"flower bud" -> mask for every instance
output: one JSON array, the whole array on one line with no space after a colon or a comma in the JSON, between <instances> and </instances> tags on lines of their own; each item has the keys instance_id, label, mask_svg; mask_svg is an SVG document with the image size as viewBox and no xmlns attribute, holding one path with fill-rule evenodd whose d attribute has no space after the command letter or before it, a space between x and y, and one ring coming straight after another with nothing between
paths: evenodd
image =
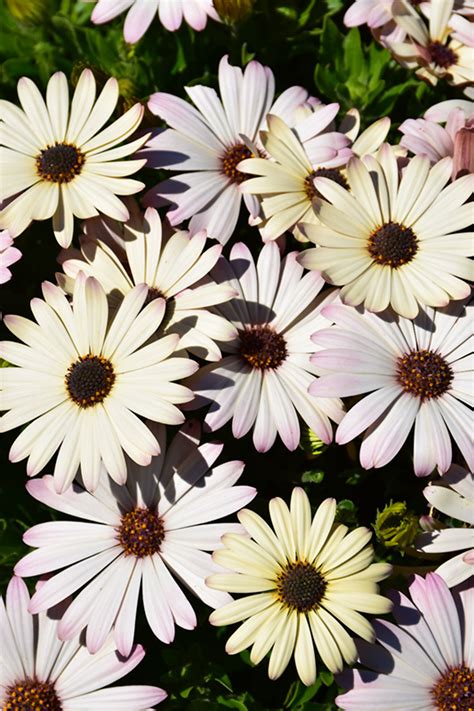
<instances>
[{"instance_id":1,"label":"flower bud","mask_svg":"<svg viewBox=\"0 0 474 711\"><path fill-rule=\"evenodd\" d=\"M326 448L326 446L308 426L304 425L302 428L302 432L299 447L305 452L307 459L314 459L320 455Z\"/></svg>"},{"instance_id":2,"label":"flower bud","mask_svg":"<svg viewBox=\"0 0 474 711\"><path fill-rule=\"evenodd\" d=\"M225 22L229 24L240 22L248 17L252 12L255 0L214 0L214 6L220 18Z\"/></svg>"},{"instance_id":3,"label":"flower bud","mask_svg":"<svg viewBox=\"0 0 474 711\"><path fill-rule=\"evenodd\" d=\"M45 19L49 19L49 15L51 10L50 5L50 0L6 0L7 7L13 17L21 22L30 23L38 23Z\"/></svg>"},{"instance_id":4,"label":"flower bud","mask_svg":"<svg viewBox=\"0 0 474 711\"><path fill-rule=\"evenodd\" d=\"M412 545L419 532L418 518L416 514L408 509L405 502L391 502L381 512L377 511L376 520L374 526L377 539L387 548L396 548L403 551L408 547Z\"/></svg>"}]
</instances>

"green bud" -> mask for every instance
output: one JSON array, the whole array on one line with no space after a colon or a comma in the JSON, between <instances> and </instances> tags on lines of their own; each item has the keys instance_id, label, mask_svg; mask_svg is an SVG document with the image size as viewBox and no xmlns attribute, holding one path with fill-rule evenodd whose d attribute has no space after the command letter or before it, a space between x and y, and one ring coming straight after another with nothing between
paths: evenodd
<instances>
[{"instance_id":1,"label":"green bud","mask_svg":"<svg viewBox=\"0 0 474 711\"><path fill-rule=\"evenodd\" d=\"M49 18L50 10L50 0L6 0L7 7L13 17L21 22L30 23L38 23Z\"/></svg>"},{"instance_id":2,"label":"green bud","mask_svg":"<svg viewBox=\"0 0 474 711\"><path fill-rule=\"evenodd\" d=\"M214 6L219 16L225 23L232 24L243 20L250 15L253 10L254 2L256 0L214 0Z\"/></svg>"},{"instance_id":3,"label":"green bud","mask_svg":"<svg viewBox=\"0 0 474 711\"><path fill-rule=\"evenodd\" d=\"M402 551L412 545L416 537L420 532L419 524L417 515L407 508L406 502L391 502L381 512L377 511L376 520L374 526L375 533L378 541L388 548L396 548Z\"/></svg>"},{"instance_id":4,"label":"green bud","mask_svg":"<svg viewBox=\"0 0 474 711\"><path fill-rule=\"evenodd\" d=\"M308 459L313 459L319 456L327 447L308 426L304 425L302 428L302 432L299 446L305 453Z\"/></svg>"}]
</instances>

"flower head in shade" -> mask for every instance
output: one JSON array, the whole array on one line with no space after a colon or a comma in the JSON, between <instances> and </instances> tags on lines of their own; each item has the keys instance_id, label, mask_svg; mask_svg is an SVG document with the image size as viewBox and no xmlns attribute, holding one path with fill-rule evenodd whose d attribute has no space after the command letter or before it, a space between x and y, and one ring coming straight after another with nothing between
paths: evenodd
<instances>
[{"instance_id":1,"label":"flower head in shade","mask_svg":"<svg viewBox=\"0 0 474 711\"><path fill-rule=\"evenodd\" d=\"M313 208L321 202L322 196L315 187L314 179L323 176L347 189L347 181L340 169L353 154L348 146L349 140L344 134L325 130L339 110L339 104L330 104L312 112L292 129L278 116L271 114L267 118L269 130L260 132L262 143L271 160L260 157L250 157L239 163L239 169L248 179L241 184L241 192L261 196L261 210L266 221L260 231L264 241L276 239L288 230L294 230L299 222L318 222Z\"/></svg>"},{"instance_id":2,"label":"flower head in shade","mask_svg":"<svg viewBox=\"0 0 474 711\"><path fill-rule=\"evenodd\" d=\"M450 100L433 106L425 114L424 119L407 119L400 125L399 129L403 134L400 144L415 154L426 155L433 165L444 157L449 156L453 158L452 178L474 172L474 102L463 100ZM443 128L439 123L446 123Z\"/></svg>"},{"instance_id":3,"label":"flower head in shade","mask_svg":"<svg viewBox=\"0 0 474 711\"><path fill-rule=\"evenodd\" d=\"M128 210L117 196L136 193L144 187L143 183L126 177L140 169L147 162L142 159L127 161L122 159L133 153L146 142L148 134L125 145L119 145L137 129L141 121L144 108L138 103L107 128L103 128L115 109L119 95L118 82L115 78L108 79L96 102L96 83L91 70L85 69L80 76L70 106L68 84L63 72L56 72L48 82L45 102L35 84L25 76L18 81L18 94L22 109L7 101L0 101L0 163L3 175L0 191L0 200L16 196L0 213L0 226L9 230L11 236L15 237L25 230L32 221L53 218L53 228L57 241L64 247L69 246L73 233L73 217L88 218L103 213L121 221L128 219Z\"/></svg>"},{"instance_id":4,"label":"flower head in shade","mask_svg":"<svg viewBox=\"0 0 474 711\"><path fill-rule=\"evenodd\" d=\"M416 75L435 86L440 78L455 86L462 86L474 82L473 53L472 45L465 42L472 42L472 32L465 28L471 24L464 18L453 14L454 0L434 0L423 4L422 12L418 11L409 0L393 0L392 12L395 22L406 34L403 40L397 38L386 40L385 44L397 60L404 66L416 70ZM453 25L452 17L456 18Z\"/></svg>"},{"instance_id":5,"label":"flower head in shade","mask_svg":"<svg viewBox=\"0 0 474 711\"><path fill-rule=\"evenodd\" d=\"M7 230L0 232L0 284L3 284L10 280L12 275L9 267L18 261L23 256L20 250L13 246L14 243Z\"/></svg>"},{"instance_id":6,"label":"flower head in shade","mask_svg":"<svg viewBox=\"0 0 474 711\"><path fill-rule=\"evenodd\" d=\"M75 278L80 271L97 278L106 290L111 308L116 308L135 285L145 283L149 288L149 297L163 297L166 301L166 309L159 335L177 333L180 339L176 349L184 349L199 357L209 360L217 360L222 356L214 340L225 341L235 338L236 330L226 319L210 312L207 307L232 299L235 293L226 283L218 285L209 277L209 272L218 260L222 250L221 245L214 245L205 251L206 233L201 231L192 237L185 231L173 231L163 236L160 217L154 208L148 208L143 216L135 203L130 203L131 219L126 223L119 223L108 218L93 218L84 225L85 234L81 239L81 251L69 250L64 252L61 259L65 275L57 274L59 284L69 292L73 291Z\"/></svg>"},{"instance_id":7,"label":"flower head in shade","mask_svg":"<svg viewBox=\"0 0 474 711\"><path fill-rule=\"evenodd\" d=\"M322 349L311 358L320 377L311 385L311 392L319 397L348 396L372 393L354 405L344 417L336 433L336 441L342 445L365 431L360 451L360 461L364 468L384 466L398 453L414 426L414 469L417 476L427 476L437 466L445 473L452 463L451 435L472 469L474 458L470 429L471 408L473 404L471 338L472 304L464 300L451 303L447 308L436 310L428 309L414 320L384 318L343 305L331 305L325 308L324 315L335 323L334 327L314 334L313 339Z\"/></svg>"},{"instance_id":8,"label":"flower head in shade","mask_svg":"<svg viewBox=\"0 0 474 711\"><path fill-rule=\"evenodd\" d=\"M150 111L166 121L170 126L151 139L142 153L152 167L191 171L179 174L153 187L145 196L145 204L157 206L172 203L174 207L166 214L172 225L177 225L190 218L189 227L192 234L205 228L209 236L225 244L232 234L239 216L242 197L239 186L246 176L237 169L239 163L261 149L257 133L265 126L266 115L269 111L283 117L292 116L295 109L308 95L304 89L296 86L289 88L274 102L275 80L270 69L256 61L249 62L244 71L229 64L227 55L219 63L219 82L220 98L212 88L201 86L186 87L186 91L196 108L181 99L166 93L159 92L152 95L148 104ZM243 198L252 217L258 215L259 208L257 199L249 195Z\"/></svg>"},{"instance_id":9,"label":"flower head in shade","mask_svg":"<svg viewBox=\"0 0 474 711\"><path fill-rule=\"evenodd\" d=\"M296 260L297 252L291 252L282 261L276 243L267 243L261 251L256 265L248 248L240 242L232 248L229 262L222 257L211 274L218 283L227 282L240 293L236 299L215 307L217 312L225 316L237 329L237 336L232 342L220 345L225 355L220 362L206 365L185 383L198 395L189 408L211 403L204 421L210 431L215 431L232 419L232 435L238 439L253 429L253 441L257 451L264 452L271 448L278 433L287 448L294 451L300 440L299 416L323 442L328 443L333 439L330 418L338 423L344 414L338 398L312 398L306 390L316 377L309 358L315 349L310 337L315 328L323 328L331 323L321 315L321 309L337 297L337 292L333 291L318 295L324 283L320 275L314 272L305 275Z\"/></svg>"},{"instance_id":10,"label":"flower head in shade","mask_svg":"<svg viewBox=\"0 0 474 711\"><path fill-rule=\"evenodd\" d=\"M175 31L179 29L183 20L195 30L200 31L206 27L208 17L220 20L213 6L212 0L98 0L90 18L96 24L106 23L128 9L124 27L124 38L126 42L135 43L145 34L157 14L162 25L169 31ZM88 2L95 2L96 0L84 0Z\"/></svg>"},{"instance_id":11,"label":"flower head in shade","mask_svg":"<svg viewBox=\"0 0 474 711\"><path fill-rule=\"evenodd\" d=\"M59 447L54 471L56 491L63 491L70 485L80 466L86 489L93 490L97 487L102 464L116 482L124 484L127 473L124 451L137 463L146 466L159 451L159 444L151 431L137 415L167 424L181 424L185 418L175 405L191 400L192 391L171 381L191 375L198 365L188 358L170 357L180 340L176 334L165 336L147 345L143 345L155 331L165 313L165 299L154 299L144 307L149 290L145 284L134 287L124 298L110 325L106 294L97 280L82 273L76 278L72 306L60 288L48 282L43 283L44 301L35 297L30 303L37 323L18 316L5 316L5 326L24 343L5 341L0 344L0 356L15 366L2 370L2 408L9 411L0 418L0 430L5 431L31 422L15 440L10 450L10 460L16 462L28 457L27 474L33 476L40 472Z\"/></svg>"},{"instance_id":12,"label":"flower head in shade","mask_svg":"<svg viewBox=\"0 0 474 711\"><path fill-rule=\"evenodd\" d=\"M310 501L302 488L293 488L290 510L281 498L271 499L269 508L273 529L258 515L248 509L237 514L248 535L226 534L222 539L224 547L213 554L214 560L230 571L209 576L206 583L213 588L247 595L222 607L211 614L210 622L215 625L226 625L245 620L229 639L225 650L232 655L252 645L250 660L257 665L271 649L268 677L275 679L282 675L293 655L300 680L307 685L313 684L316 677L315 647L326 666L333 672L341 671L344 663L353 664L357 655L355 644L345 627L369 641L375 640L371 624L359 612L382 614L392 609L390 601L378 594L377 582L389 576L391 565L373 562L373 550L370 544L371 532L362 526L349 532L345 525L335 523L336 503L334 499L323 500L312 519Z\"/></svg>"},{"instance_id":13,"label":"flower head in shade","mask_svg":"<svg viewBox=\"0 0 474 711\"><path fill-rule=\"evenodd\" d=\"M474 186L474 175L466 175L444 187L451 177L453 161L447 157L431 168L429 158L418 156L413 157L400 178L395 153L388 144L383 144L377 158L368 155L362 160L353 157L346 169L350 191L333 181L323 177L315 179L315 187L329 202L321 202L317 211L321 226L309 224L303 231L318 246L303 253L299 258L304 267L319 270L330 283L341 285L341 300L352 306L363 305L371 311L380 312L390 306L399 314L408 318L415 318L421 306L445 307L451 299L461 299L471 292L467 280L474 278L473 264L469 258L473 251L473 233L460 232L472 223L472 207L467 203Z\"/></svg>"},{"instance_id":14,"label":"flower head in shade","mask_svg":"<svg viewBox=\"0 0 474 711\"><path fill-rule=\"evenodd\" d=\"M150 707L164 700L168 694L156 686L136 685L103 688L123 677L138 665L145 655L144 649L139 645L131 647L127 656L120 655L110 635L98 653L92 656L77 636L65 643L56 636L62 613L67 609L67 603L59 605L47 614L43 612L36 615L29 612L30 595L24 581L14 576L9 583L6 595L6 605L0 597L0 637L2 641L2 666L0 690L0 707L5 710L20 711L46 709L50 711L104 711L109 708L118 711L150 711ZM36 587L41 591L42 582Z\"/></svg>"},{"instance_id":15,"label":"flower head in shade","mask_svg":"<svg viewBox=\"0 0 474 711\"><path fill-rule=\"evenodd\" d=\"M16 566L17 575L28 576L65 569L48 579L32 598L30 609L35 612L45 610L82 588L62 618L57 631L61 639L71 639L87 626L85 638L88 649L93 653L101 648L112 627L115 642L120 653L128 655L132 647L140 586L146 618L155 635L166 644L174 640L175 624L189 630L196 626L196 614L172 573L199 598L212 607L217 607L231 600L228 594L207 589L204 580L206 576L219 570L208 552L220 547L220 538L225 532L242 531L240 524L211 523L239 509L253 499L256 489L246 486L233 486L240 476L244 466L242 462L235 461L213 466L224 445L216 443L199 444L199 425L194 421L184 425L166 449L165 426L149 423L161 446L161 452L148 467L140 467L130 462L126 486L119 487L104 475L94 495L88 493L79 481L63 494L56 494L51 476L29 482L26 488L35 498L53 508L83 520L50 522L34 526L23 536L26 543L39 549L24 557Z\"/></svg>"},{"instance_id":16,"label":"flower head in shade","mask_svg":"<svg viewBox=\"0 0 474 711\"><path fill-rule=\"evenodd\" d=\"M474 588L465 586L451 591L437 574L431 573L424 579L416 575L409 588L409 597L395 590L391 595L394 602L393 613L397 624L384 620L375 620L374 625L377 637L377 645L368 644L362 640L357 643L360 663L368 669L349 670L340 675L338 682L347 691L336 698L336 704L345 711L379 711L384 708L393 711L433 711L470 710L474 694L474 648L473 641L474 619Z\"/></svg>"},{"instance_id":17,"label":"flower head in shade","mask_svg":"<svg viewBox=\"0 0 474 711\"><path fill-rule=\"evenodd\" d=\"M433 482L423 490L424 496L432 508L458 521L463 522L464 527L436 527L433 531L420 534L415 543L418 550L430 553L449 553L453 551L462 551L439 566L436 571L447 583L451 587L460 583L474 575L474 481L473 474L457 465L452 465L450 469L439 479Z\"/></svg>"}]
</instances>

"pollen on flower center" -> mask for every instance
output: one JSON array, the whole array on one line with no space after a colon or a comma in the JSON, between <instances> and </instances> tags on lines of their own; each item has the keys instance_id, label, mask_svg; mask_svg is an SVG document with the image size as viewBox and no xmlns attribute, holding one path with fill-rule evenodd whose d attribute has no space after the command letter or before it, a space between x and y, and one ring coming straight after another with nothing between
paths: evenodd
<instances>
[{"instance_id":1,"label":"pollen on flower center","mask_svg":"<svg viewBox=\"0 0 474 711\"><path fill-rule=\"evenodd\" d=\"M41 682L37 680L28 679L16 682L14 685L7 687L4 696L3 711L61 711L63 707L55 691L54 685L49 682Z\"/></svg>"},{"instance_id":2,"label":"pollen on flower center","mask_svg":"<svg viewBox=\"0 0 474 711\"><path fill-rule=\"evenodd\" d=\"M237 169L237 165L243 160L253 157L252 152L243 144L237 144L229 148L228 148L222 159L222 172L234 182L234 183L239 184L249 177Z\"/></svg>"},{"instance_id":3,"label":"pollen on flower center","mask_svg":"<svg viewBox=\"0 0 474 711\"><path fill-rule=\"evenodd\" d=\"M268 326L254 326L240 332L240 355L245 360L253 367L263 370L271 368L278 368L287 356L287 352L286 343L284 337Z\"/></svg>"},{"instance_id":4,"label":"pollen on flower center","mask_svg":"<svg viewBox=\"0 0 474 711\"><path fill-rule=\"evenodd\" d=\"M464 665L449 668L441 677L431 691L435 706L438 711L472 711L473 707L474 691L474 670L470 669Z\"/></svg>"},{"instance_id":5,"label":"pollen on flower center","mask_svg":"<svg viewBox=\"0 0 474 711\"><path fill-rule=\"evenodd\" d=\"M367 248L370 255L377 263L383 266L389 266L393 268L397 268L405 264L411 262L418 250L418 240L415 234L411 228L395 222L388 222L376 229L370 236L367 244Z\"/></svg>"},{"instance_id":6,"label":"pollen on flower center","mask_svg":"<svg viewBox=\"0 0 474 711\"><path fill-rule=\"evenodd\" d=\"M126 555L132 555L139 558L152 555L160 550L161 544L165 536L164 525L162 520L155 511L149 508L140 508L138 507L122 515L121 524L117 530L118 534L118 539L124 550Z\"/></svg>"},{"instance_id":7,"label":"pollen on flower center","mask_svg":"<svg viewBox=\"0 0 474 711\"><path fill-rule=\"evenodd\" d=\"M36 169L39 177L50 182L60 183L68 183L74 179L81 171L85 161L85 156L77 147L72 144L64 143L56 143L55 145L49 146L40 153L36 158Z\"/></svg>"},{"instance_id":8,"label":"pollen on flower center","mask_svg":"<svg viewBox=\"0 0 474 711\"><path fill-rule=\"evenodd\" d=\"M109 360L101 356L88 354L81 357L69 367L65 377L65 381L66 389L72 401L82 408L87 408L101 403L110 393L115 381L115 374L112 365Z\"/></svg>"},{"instance_id":9,"label":"pollen on flower center","mask_svg":"<svg viewBox=\"0 0 474 711\"><path fill-rule=\"evenodd\" d=\"M432 62L439 67L446 69L457 63L458 58L456 53L451 49L438 41L434 41L428 45L427 49Z\"/></svg>"},{"instance_id":10,"label":"pollen on flower center","mask_svg":"<svg viewBox=\"0 0 474 711\"><path fill-rule=\"evenodd\" d=\"M397 365L398 380L405 391L422 399L438 398L449 389L453 376L450 366L440 355L434 352L422 349L417 351L412 351L398 358Z\"/></svg>"},{"instance_id":11,"label":"pollen on flower center","mask_svg":"<svg viewBox=\"0 0 474 711\"><path fill-rule=\"evenodd\" d=\"M323 198L323 196L316 188L314 184L314 178L321 177L327 178L332 180L347 190L349 189L349 185L345 177L339 169L335 168L318 168L307 175L304 181L306 194L310 201L316 198Z\"/></svg>"},{"instance_id":12,"label":"pollen on flower center","mask_svg":"<svg viewBox=\"0 0 474 711\"><path fill-rule=\"evenodd\" d=\"M319 571L311 564L305 561L297 561L288 564L281 572L277 580L277 591L279 600L290 608L302 613L317 609L323 599L327 585L326 581Z\"/></svg>"}]
</instances>

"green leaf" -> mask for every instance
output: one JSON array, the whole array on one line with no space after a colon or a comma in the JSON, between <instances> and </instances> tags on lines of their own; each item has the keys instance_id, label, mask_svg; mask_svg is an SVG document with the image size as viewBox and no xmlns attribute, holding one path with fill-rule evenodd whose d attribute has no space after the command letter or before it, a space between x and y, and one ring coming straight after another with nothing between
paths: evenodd
<instances>
[{"instance_id":1,"label":"green leaf","mask_svg":"<svg viewBox=\"0 0 474 711\"><path fill-rule=\"evenodd\" d=\"M302 483L311 483L318 484L322 482L326 473L322 470L308 470L302 473L301 480Z\"/></svg>"}]
</instances>

